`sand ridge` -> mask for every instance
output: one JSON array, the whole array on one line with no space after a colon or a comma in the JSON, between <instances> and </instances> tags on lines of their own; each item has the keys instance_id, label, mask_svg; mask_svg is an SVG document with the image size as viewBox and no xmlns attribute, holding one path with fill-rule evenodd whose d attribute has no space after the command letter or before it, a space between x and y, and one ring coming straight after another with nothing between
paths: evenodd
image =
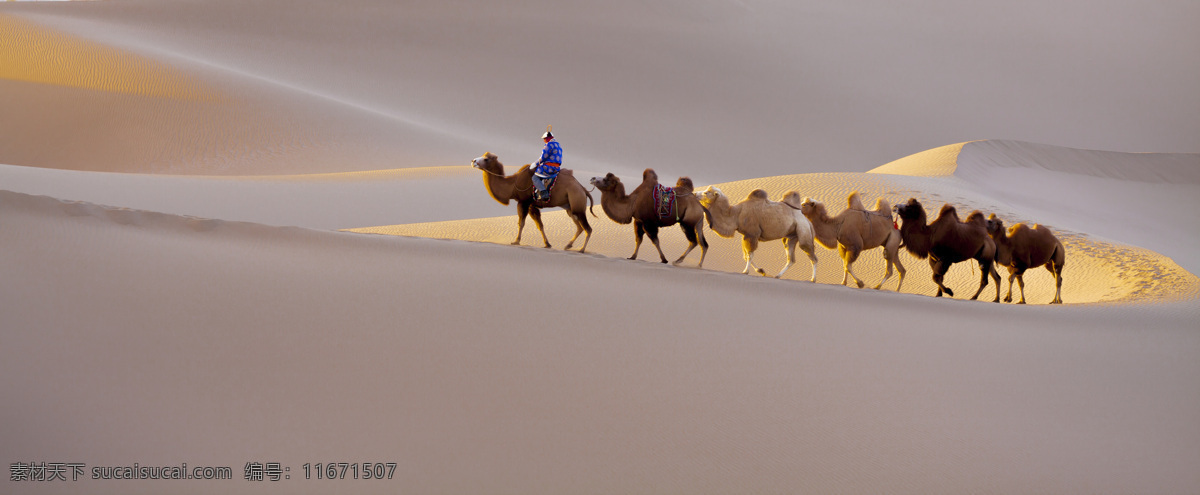
<instances>
[{"instance_id":1,"label":"sand ridge","mask_svg":"<svg viewBox=\"0 0 1200 495\"><path fill-rule=\"evenodd\" d=\"M1098 239L1053 226L1067 249L1067 267L1064 271L1064 300L1069 303L1118 302L1157 300L1195 299L1199 285L1197 278L1168 258L1148 250ZM916 196L932 214L946 201L956 205L962 216L974 209L997 213L1011 224L1027 220L999 206L972 197L970 191L951 185L940 185L917 178L906 179L877 174L826 173L775 177L714 185L731 198L742 199L753 189L764 188L774 200L793 189L824 203L833 215L844 210L847 194L858 190L869 206L881 196L894 205ZM516 237L516 216L347 229L352 232L467 240L508 244ZM588 251L618 258L628 257L633 251L633 226L615 224L596 207L597 217L588 217L595 230ZM705 234L711 245L703 268L728 272L740 272L743 267L739 235L725 240L706 226ZM936 288L932 283L928 263L904 252L901 259L908 272L901 292L932 295ZM959 296L972 294L978 285L978 267L974 262L956 264L947 275L948 284ZM1031 269L1026 278L1027 301L1045 303L1053 297L1053 277L1045 269ZM575 231L562 211L550 211L542 215L551 244L560 249ZM836 252L818 246L818 283L841 284L842 266ZM880 250L866 251L856 265L856 272L871 286L882 278L885 268ZM756 253L756 263L772 274L778 271L785 259L781 242L764 243ZM671 261L684 251L686 240L674 225L659 232L665 254ZM810 269L803 256L784 278L807 281ZM540 237L532 221L527 220L522 240L525 246L540 246ZM657 255L647 239L639 252L640 259L656 263ZM695 266L699 259L698 247L681 266ZM990 301L995 294L991 282L980 297ZM895 275L883 289L895 290L897 281ZM1007 292L1007 270L999 269ZM477 194L486 194L480 184Z\"/></svg>"}]
</instances>

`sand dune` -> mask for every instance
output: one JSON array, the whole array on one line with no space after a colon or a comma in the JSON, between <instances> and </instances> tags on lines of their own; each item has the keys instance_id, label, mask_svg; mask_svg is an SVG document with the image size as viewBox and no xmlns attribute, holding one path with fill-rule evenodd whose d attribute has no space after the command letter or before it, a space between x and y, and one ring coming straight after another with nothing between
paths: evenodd
<instances>
[{"instance_id":1,"label":"sand dune","mask_svg":"<svg viewBox=\"0 0 1200 495\"><path fill-rule=\"evenodd\" d=\"M261 147L285 147L285 157L206 164L184 152L161 164L175 173L238 174L253 161L259 173L339 172L381 168L458 165L461 156L491 151L510 159L530 160L546 123L559 129L576 168L634 174L647 165L708 183L799 173L860 172L905 155L949 143L986 138L1016 139L1082 148L1129 151L1193 152L1200 102L1191 89L1200 85L1193 49L1195 5L1175 3L1159 10L1115 3L1081 10L1066 2L1015 2L981 16L970 6L892 6L869 1L846 4L658 0L653 2L622 0L591 6L539 1L500 5L454 2L443 5L398 5L377 0L358 0L350 6L314 0L262 4L125 0L63 4L11 4L4 11L63 34L137 53L196 76L237 102L191 131L216 132L221 121L244 122L243 131L268 130ZM214 148L239 147L238 134L210 137ZM104 118L116 134L124 126L120 107ZM0 163L65 167L58 164L0 157ZM548 81L538 80L547 60L556 67ZM381 147L379 153L358 159L362 147ZM13 110L27 105L15 97L2 103ZM133 167L114 156L108 166Z\"/></svg>"},{"instance_id":2,"label":"sand dune","mask_svg":"<svg viewBox=\"0 0 1200 495\"><path fill-rule=\"evenodd\" d=\"M235 480L31 482L0 478L2 493L283 493L340 491L379 493L1190 493L1200 491L1200 361L1197 199L1200 195L1198 68L1195 59L1197 6L1018 1L992 6L740 1L480 2L106 0L97 2L3 3L0 7L0 253L0 461L84 463L89 467L140 465L230 466ZM803 259L784 280L742 275L739 242L707 232L711 247L703 269L658 264L649 243L632 263L633 229L598 216L587 255L559 250L572 232L561 210L546 214L551 250L533 247L533 225L516 248L514 207L493 202L468 160L490 150L511 166L533 159L544 125L553 123L580 178L611 171L629 179L652 166L667 183L684 174L739 199L757 187L778 196L793 188L840 211L850 191L898 202L917 196L933 212L944 202L1052 227L1069 250L1061 306L1050 307L1050 275L1040 268L1027 274L1029 306L962 301L979 280L969 263L954 266L947 281L960 297L935 299L927 263L901 253L909 272L901 292L842 287L836 253L820 246L817 284ZM302 464L319 462L395 462L394 480L302 480ZM292 480L243 481L243 465L256 461L288 465ZM868 251L856 267L869 284L883 276L881 255ZM769 243L755 259L769 271L783 264L780 243ZM681 253L684 239L674 227L661 234L669 258Z\"/></svg>"},{"instance_id":3,"label":"sand dune","mask_svg":"<svg viewBox=\"0 0 1200 495\"><path fill-rule=\"evenodd\" d=\"M286 226L332 229L371 223L382 224L437 221L474 218L496 203L486 195L459 193L479 188L478 171L467 166L411 168L335 174L278 175L242 177L220 176L187 176L50 170L27 167L0 165L0 181L8 189L25 193L174 214Z\"/></svg>"},{"instance_id":4,"label":"sand dune","mask_svg":"<svg viewBox=\"0 0 1200 495\"><path fill-rule=\"evenodd\" d=\"M1182 256L1193 246L1183 239L1195 239L1194 220L1180 221L1186 210L1166 215L1153 215L1156 199L1127 208L1128 216L1113 218L1105 232L1125 234L1106 238L1080 228L1097 224L1089 216L1081 226L1070 222L1073 218L1057 213L1063 203L1085 212L1106 209L1109 199L1095 195L1093 189L1066 186L1076 177L1058 177L1066 172L1042 170L1014 179L1002 176L1010 171L995 163L1011 156L1007 153L989 161L987 151L998 147L1039 150L1043 153L1025 157L1033 163L1056 163L1055 158L1074 153L1106 159L1114 176L1128 169L1184 176L1200 168L1200 155L1134 155L1115 158L1110 154L1020 143L987 141L940 148L890 163L865 174L836 173L791 175L714 185L738 201L755 188L764 188L776 199L792 189L826 204L832 215L845 209L848 193L858 190L869 204L881 196L894 205L916 196L933 217L944 202L955 205L963 216L975 209L1000 215L1010 225L1021 221L1045 223L1056 231L1068 250L1068 267L1063 276L1067 302L1082 303L1154 299L1195 298L1198 278L1169 257L1131 244L1148 242L1139 235L1145 232L1155 245ZM355 232L508 243L516 237L516 216L350 229ZM633 226L614 224L598 208L592 223L597 230L588 249L610 257L628 257L633 251ZM738 273L743 269L739 237L722 239L709 229L706 236L713 244L705 268ZM911 270L901 291L922 294L936 293L927 262L902 253L902 263ZM948 285L958 293L973 294L979 279L977 264L967 262L951 268ZM1027 293L1033 301L1049 301L1054 294L1053 276L1040 268L1027 277ZM835 252L818 246L819 283L841 283L841 263ZM547 236L560 248L575 232L565 214L558 210L547 216ZM880 250L868 252L855 267L872 285L883 277L885 268ZM755 258L775 274L785 261L781 243L772 243L758 251ZM673 260L686 248L686 240L675 226L660 234L669 259ZM790 279L808 280L810 269L804 259L787 274ZM540 237L530 221L523 235L525 245L540 246ZM657 255L648 241L643 244L641 259L657 262ZM1184 201L1200 197L1200 189L1181 181L1174 187L1195 192ZM994 285L980 297L994 298ZM515 210L493 203L491 210ZM698 263L698 250L687 265ZM1047 200L1025 200L1042 194ZM487 195L480 185L476 194ZM895 289L895 279L886 287ZM998 185L1008 184L1012 192Z\"/></svg>"}]
</instances>

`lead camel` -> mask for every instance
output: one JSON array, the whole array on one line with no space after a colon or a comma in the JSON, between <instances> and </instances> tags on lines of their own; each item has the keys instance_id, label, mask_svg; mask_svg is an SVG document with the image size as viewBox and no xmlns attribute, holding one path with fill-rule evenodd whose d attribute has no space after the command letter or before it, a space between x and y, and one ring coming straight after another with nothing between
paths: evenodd
<instances>
[{"instance_id":1,"label":"lead camel","mask_svg":"<svg viewBox=\"0 0 1200 495\"><path fill-rule=\"evenodd\" d=\"M532 218L541 235L546 248L552 247L544 232L540 209L544 208L563 207L577 228L575 233L564 249L570 249L580 234L586 230L587 234L580 252L585 251L593 229L588 222L585 211L590 211L589 203L595 203L589 192L575 179L571 170L565 169L560 171L548 201L539 203L534 201L534 188L532 182L532 173L527 165L521 166L513 176L504 176L504 167L493 153L488 152L472 161L473 167L482 170L485 187L490 195L501 204L507 205L512 201L517 201L518 219L518 232L516 238L511 244L519 245L527 215Z\"/></svg>"}]
</instances>

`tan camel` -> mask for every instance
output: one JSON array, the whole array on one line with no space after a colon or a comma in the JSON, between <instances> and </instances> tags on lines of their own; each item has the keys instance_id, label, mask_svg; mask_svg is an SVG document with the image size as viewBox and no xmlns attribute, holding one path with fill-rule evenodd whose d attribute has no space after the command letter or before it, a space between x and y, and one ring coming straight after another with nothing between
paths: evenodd
<instances>
[{"instance_id":1,"label":"tan camel","mask_svg":"<svg viewBox=\"0 0 1200 495\"><path fill-rule=\"evenodd\" d=\"M894 264L899 276L896 292L900 291L906 271L898 256L901 238L892 221L890 204L883 198L878 199L874 210L867 210L863 205L856 190L848 196L848 208L834 217L830 217L824 205L806 197L801 204L801 211L812 223L817 241L829 249L837 249L844 266L843 285L847 284L847 277L853 278L860 289L866 284L853 273L853 265L863 251L880 247L884 250L886 269L884 277L873 289L879 289L892 276Z\"/></svg>"},{"instance_id":2,"label":"tan camel","mask_svg":"<svg viewBox=\"0 0 1200 495\"><path fill-rule=\"evenodd\" d=\"M926 225L926 214L922 205L913 197L905 204L896 206L895 210L902 220L900 232L906 250L921 259L929 258L934 280L938 287L937 297L941 297L943 291L952 298L954 293L943 284L944 276L952 264L970 259L978 260L981 270L981 280L979 289L970 299L976 300L988 282L989 273L997 284L995 302L999 302L1000 278L994 266L996 243L988 234L986 220L981 212L975 211L969 214L966 222L960 221L955 208L948 203L943 206L933 223Z\"/></svg>"},{"instance_id":3,"label":"tan camel","mask_svg":"<svg viewBox=\"0 0 1200 495\"><path fill-rule=\"evenodd\" d=\"M528 165L524 165L512 176L504 176L504 167L493 153L488 152L472 161L474 167L481 170L485 187L491 196L501 204L508 205L510 201L516 201L518 213L518 232L516 238L511 244L519 245L527 213L532 218L541 235L546 248L552 247L544 232L540 209L544 208L563 207L577 228L576 232L564 249L570 249L582 231L586 231L587 235L580 252L585 251L593 230L586 217L585 210L590 210L589 202L595 204L592 196L574 177L571 169L561 169L548 201L535 203L532 175Z\"/></svg>"},{"instance_id":4,"label":"tan camel","mask_svg":"<svg viewBox=\"0 0 1200 495\"><path fill-rule=\"evenodd\" d=\"M743 256L746 264L742 274L748 274L752 268L759 274L766 276L766 271L752 264L752 256L760 241L783 240L787 254L787 262L775 278L780 278L796 261L795 251L797 246L808 255L812 266L811 282L815 282L817 261L815 254L813 227L810 221L798 211L799 193L792 191L786 194L783 202L770 201L766 192L761 189L755 189L740 203L731 206L729 199L717 188L710 186L696 195L709 213L708 219L710 228L723 237L731 237L736 233L741 233Z\"/></svg>"},{"instance_id":5,"label":"tan camel","mask_svg":"<svg viewBox=\"0 0 1200 495\"><path fill-rule=\"evenodd\" d=\"M996 263L1009 268L1008 293L1003 301L1012 302L1012 288L1014 277L1017 281L1021 292L1020 304L1025 304L1023 273L1028 269L1039 266L1045 266L1055 278L1056 292L1051 304L1061 304L1062 271L1065 263L1065 248L1048 227L1036 224L1032 228L1023 223L1018 223L1005 230L1003 221L993 214L987 218L988 231L997 246Z\"/></svg>"},{"instance_id":6,"label":"tan camel","mask_svg":"<svg viewBox=\"0 0 1200 495\"><path fill-rule=\"evenodd\" d=\"M675 214L661 219L654 203L653 190L658 187L657 174L651 169L646 169L643 174L643 182L627 196L623 183L612 172L603 177L593 177L590 181L601 193L601 206L610 219L621 224L634 223L636 240L634 253L629 259L636 259L644 235L648 236L657 250L662 263L668 263L661 249L657 235L659 228L679 224L689 242L688 248L673 264L680 264L698 244L702 247L698 267L702 266L708 246L703 230L704 209L694 195L692 181L686 177L681 177L673 190L676 198Z\"/></svg>"}]
</instances>

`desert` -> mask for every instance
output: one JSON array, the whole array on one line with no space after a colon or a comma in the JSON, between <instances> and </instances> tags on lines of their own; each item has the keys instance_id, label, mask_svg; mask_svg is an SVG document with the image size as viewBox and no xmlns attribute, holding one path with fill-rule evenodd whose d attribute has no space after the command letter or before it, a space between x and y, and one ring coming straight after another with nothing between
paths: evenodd
<instances>
[{"instance_id":1,"label":"desert","mask_svg":"<svg viewBox=\"0 0 1200 495\"><path fill-rule=\"evenodd\" d=\"M1200 490L1200 216L1200 71L1196 5L1184 2L837 3L744 0L569 2L204 1L99 0L0 3L0 398L0 460L8 469L0 493L1194 493ZM971 257L946 268L941 298L932 265L897 243L904 221L893 207L919 201L931 223L945 204L983 230L970 256L992 242L991 260L1018 258L985 225L1044 227L1062 248L1061 291L1047 268L1031 266L1008 303L1008 268L996 264L1003 288ZM588 206L538 209L548 249L531 220L518 237L519 201L502 202L481 164L490 154L509 176L537 159L550 124ZM676 192L680 216L635 250L635 224L613 221L597 183L611 173L631 192L650 175ZM92 479L91 475L179 465L228 468L233 479ZM705 190L780 214L715 227ZM815 203L879 238L864 243L848 274L837 241L855 243L849 222L829 227L796 208ZM385 479L315 475L308 467L332 463L392 466ZM743 232L755 232L753 267L743 255ZM46 481L47 465L70 469ZM690 235L705 239L688 254Z\"/></svg>"}]
</instances>

